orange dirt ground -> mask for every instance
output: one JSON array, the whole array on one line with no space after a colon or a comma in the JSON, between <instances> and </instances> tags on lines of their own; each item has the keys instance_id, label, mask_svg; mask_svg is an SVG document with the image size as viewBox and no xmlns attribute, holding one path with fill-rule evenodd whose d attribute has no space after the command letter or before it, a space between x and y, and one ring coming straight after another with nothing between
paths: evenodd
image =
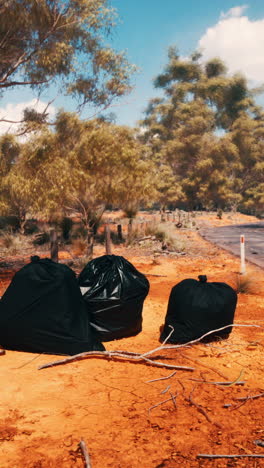
<instances>
[{"instance_id":1,"label":"orange dirt ground","mask_svg":"<svg viewBox=\"0 0 264 468\"><path fill-rule=\"evenodd\" d=\"M0 409L0 468L81 468L86 466L78 444L83 439L87 445L93 468L111 468L238 467L264 467L264 458L208 459L197 458L197 454L264 454L264 448L255 444L256 440L264 442L264 397L245 400L239 398L259 395L264 392L263 369L264 325L264 271L248 263L247 271L255 284L250 293L239 295L235 321L252 327L235 327L228 340L211 344L197 344L192 347L160 351L155 355L156 359L165 363L193 367L193 371L177 370L174 375L171 369L140 363L91 357L56 367L38 370L39 365L57 360L59 356L37 355L28 353L8 351L0 357L1 404ZM207 274L209 281L224 281L234 286L239 270L239 259L201 239L196 230L176 232L187 240L186 255L175 257L161 255L155 258L139 249L115 248L113 253L124 256L149 278L151 288L144 305L143 331L138 336L104 344L107 350L123 350L144 353L159 346L159 328L164 319L170 290L177 282L189 277L196 278L200 274ZM245 216L218 220L214 214L199 220L211 225L220 225L256 220ZM244 385L219 386L211 382L237 381L243 381ZM104 254L102 247L98 246L95 255ZM8 284L7 280L2 285L1 295Z\"/></svg>"}]
</instances>

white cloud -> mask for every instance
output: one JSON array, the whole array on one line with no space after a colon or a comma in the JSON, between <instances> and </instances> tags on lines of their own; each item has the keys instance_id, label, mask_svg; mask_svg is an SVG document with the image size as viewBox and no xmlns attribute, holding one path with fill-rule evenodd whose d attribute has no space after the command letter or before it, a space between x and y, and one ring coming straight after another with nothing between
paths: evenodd
<instances>
[{"instance_id":1,"label":"white cloud","mask_svg":"<svg viewBox=\"0 0 264 468\"><path fill-rule=\"evenodd\" d=\"M264 81L264 18L252 22L247 16L242 16L246 5L233 8L226 13L222 13L218 23L212 27L208 28L205 33L199 41L199 48L202 49L204 59L207 60L214 57L220 57L226 64L231 73L242 72L254 85Z\"/></svg>"},{"instance_id":2,"label":"white cloud","mask_svg":"<svg viewBox=\"0 0 264 468\"><path fill-rule=\"evenodd\" d=\"M239 6L231 8L231 9L226 12L221 12L221 14L220 18L221 18L240 17L248 7L248 5L242 5L244 6Z\"/></svg>"},{"instance_id":3,"label":"white cloud","mask_svg":"<svg viewBox=\"0 0 264 468\"><path fill-rule=\"evenodd\" d=\"M13 123L5 122L1 121L1 119L18 122L23 118L23 110L26 108L34 108L36 111L41 112L45 110L47 104L42 101L36 99L32 99L31 101L26 102L22 102L15 104L9 103L4 107L0 108L0 131L0 135L6 133L14 133L18 132L19 127L19 123ZM51 118L55 113L55 109L53 106L49 106L47 110Z\"/></svg>"}]
</instances>

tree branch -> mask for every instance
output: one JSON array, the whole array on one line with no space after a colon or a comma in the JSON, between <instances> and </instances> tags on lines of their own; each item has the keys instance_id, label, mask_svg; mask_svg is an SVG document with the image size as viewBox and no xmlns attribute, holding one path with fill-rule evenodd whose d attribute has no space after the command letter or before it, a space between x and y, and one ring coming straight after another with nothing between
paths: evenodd
<instances>
[{"instance_id":1,"label":"tree branch","mask_svg":"<svg viewBox=\"0 0 264 468\"><path fill-rule=\"evenodd\" d=\"M152 365L159 367L164 367L172 369L177 369L189 371L194 371L195 369L190 367L180 366L167 364L157 361L146 358L142 355L137 353L130 353L119 351L120 352L114 351L90 351L71 356L67 358L49 363L43 365L38 367L38 371L39 370L46 368L64 364L78 360L88 357L102 356L108 358L120 358L129 360L134 361L144 361Z\"/></svg>"}]
</instances>

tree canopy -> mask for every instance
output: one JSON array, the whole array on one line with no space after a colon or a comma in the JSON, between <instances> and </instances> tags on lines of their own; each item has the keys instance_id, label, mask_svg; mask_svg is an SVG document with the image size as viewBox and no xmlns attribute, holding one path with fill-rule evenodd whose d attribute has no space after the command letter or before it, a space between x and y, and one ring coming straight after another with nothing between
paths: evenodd
<instances>
[{"instance_id":1,"label":"tree canopy","mask_svg":"<svg viewBox=\"0 0 264 468\"><path fill-rule=\"evenodd\" d=\"M134 69L128 62L123 52L115 52L105 41L110 36L115 25L116 15L115 10L108 5L108 0L5 0L0 2L0 93L6 89L23 88L27 86L39 90L45 89L52 84L59 88L59 92L72 96L78 100L79 105L107 106L116 98L130 91L130 76Z\"/></svg>"},{"instance_id":2,"label":"tree canopy","mask_svg":"<svg viewBox=\"0 0 264 468\"><path fill-rule=\"evenodd\" d=\"M152 156L160 170L160 175L167 173L169 178L166 184L160 180L160 202L168 201L184 205L190 208L197 206L205 207L237 208L237 206L259 210L263 199L263 185L264 181L263 166L263 136L264 114L262 109L256 105L254 97L255 92L250 90L246 79L240 75L228 75L226 65L217 57L203 64L200 53L195 53L186 59L181 58L177 50L173 47L169 49L168 63L164 70L154 81L154 86L163 90L164 96L150 101L141 124L144 129L142 140L152 149Z\"/></svg>"},{"instance_id":3,"label":"tree canopy","mask_svg":"<svg viewBox=\"0 0 264 468\"><path fill-rule=\"evenodd\" d=\"M116 125L96 119L86 122L81 121L77 115L61 111L57 116L55 123L55 132L43 127L41 133L32 136L27 142L20 145L12 164L8 163L14 150L5 146L5 153L0 160L2 170L2 186L6 189L0 195L0 199L9 212L20 217L21 224L28 215L44 218L50 221L57 221L67 215L76 215L80 217L89 235L94 232L107 205L112 204L127 210L132 205L138 207L143 203L151 202L155 194L155 176L154 165L146 156L146 150L137 139L134 131L129 128ZM6 158L8 164L6 169L2 162Z\"/></svg>"}]
</instances>

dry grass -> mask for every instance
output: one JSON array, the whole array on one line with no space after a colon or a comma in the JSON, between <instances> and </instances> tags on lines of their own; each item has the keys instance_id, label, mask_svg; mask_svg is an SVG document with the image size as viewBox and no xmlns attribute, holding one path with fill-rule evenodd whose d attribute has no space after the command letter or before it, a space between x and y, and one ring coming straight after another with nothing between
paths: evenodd
<instances>
[{"instance_id":1,"label":"dry grass","mask_svg":"<svg viewBox=\"0 0 264 468\"><path fill-rule=\"evenodd\" d=\"M4 233L0 238L0 249L4 255L11 255L13 256L18 254L22 251L29 248L28 241L28 239L20 234Z\"/></svg>"},{"instance_id":2,"label":"dry grass","mask_svg":"<svg viewBox=\"0 0 264 468\"><path fill-rule=\"evenodd\" d=\"M258 283L257 283L255 278L248 274L237 274L235 278L233 286L235 290L238 294L257 294L258 290Z\"/></svg>"},{"instance_id":3,"label":"dry grass","mask_svg":"<svg viewBox=\"0 0 264 468\"><path fill-rule=\"evenodd\" d=\"M87 248L88 244L87 243L87 239L86 239L82 237L78 237L78 238L72 240L71 249L72 254L77 257L83 255L87 252Z\"/></svg>"}]
</instances>

